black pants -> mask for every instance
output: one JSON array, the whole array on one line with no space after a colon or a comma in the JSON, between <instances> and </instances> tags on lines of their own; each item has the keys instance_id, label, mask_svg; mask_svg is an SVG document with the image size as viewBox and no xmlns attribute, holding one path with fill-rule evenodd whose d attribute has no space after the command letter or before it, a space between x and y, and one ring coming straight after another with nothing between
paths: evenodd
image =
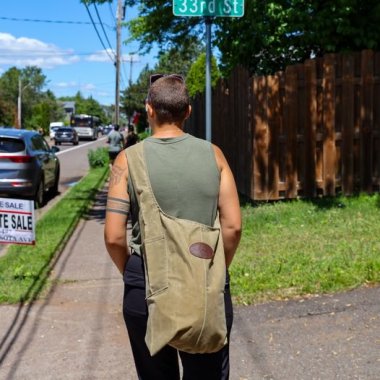
<instances>
[{"instance_id":1,"label":"black pants","mask_svg":"<svg viewBox=\"0 0 380 380\"><path fill-rule=\"evenodd\" d=\"M181 360L183 371L183 380L229 380L229 346L227 345L217 352L208 354L191 354L183 352L179 352L172 347L166 346L155 355L151 356L145 342L145 336L147 325L147 308L145 300L145 289L141 287L131 286L126 283L124 291L123 313L128 332L139 380L180 380L180 374L178 356ZM233 311L228 281L227 280L225 291L225 308L228 334L228 339L231 331L233 320ZM128 273L128 264L125 272Z\"/></svg>"},{"instance_id":2,"label":"black pants","mask_svg":"<svg viewBox=\"0 0 380 380\"><path fill-rule=\"evenodd\" d=\"M108 151L110 162L113 163L113 162L116 158L120 151Z\"/></svg>"}]
</instances>

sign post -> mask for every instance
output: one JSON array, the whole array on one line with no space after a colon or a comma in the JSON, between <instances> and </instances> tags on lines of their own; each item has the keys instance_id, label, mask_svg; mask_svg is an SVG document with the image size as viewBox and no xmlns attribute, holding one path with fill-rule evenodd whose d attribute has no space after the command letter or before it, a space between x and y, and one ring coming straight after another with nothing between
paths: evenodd
<instances>
[{"instance_id":1,"label":"sign post","mask_svg":"<svg viewBox=\"0 0 380 380\"><path fill-rule=\"evenodd\" d=\"M207 141L211 142L212 134L212 102L211 79L211 58L212 54L211 49L211 27L212 21L211 17L206 16L205 20L206 28L206 85L206 120L205 118L206 126L205 131L206 137L205 135Z\"/></svg>"},{"instance_id":2,"label":"sign post","mask_svg":"<svg viewBox=\"0 0 380 380\"><path fill-rule=\"evenodd\" d=\"M206 140L211 142L212 136L212 123L211 110L212 104L211 93L211 35L212 17L242 17L244 14L244 0L173 0L173 13L175 16L186 17L205 17L206 35L206 121Z\"/></svg>"}]
</instances>

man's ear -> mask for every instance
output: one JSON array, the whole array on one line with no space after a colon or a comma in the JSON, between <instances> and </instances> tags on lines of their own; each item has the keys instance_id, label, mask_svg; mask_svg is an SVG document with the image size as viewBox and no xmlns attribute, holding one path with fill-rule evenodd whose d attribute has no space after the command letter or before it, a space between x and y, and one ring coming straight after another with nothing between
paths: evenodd
<instances>
[{"instance_id":1,"label":"man's ear","mask_svg":"<svg viewBox=\"0 0 380 380\"><path fill-rule=\"evenodd\" d=\"M149 103L146 103L145 108L148 116L151 117L153 116L153 109Z\"/></svg>"},{"instance_id":2,"label":"man's ear","mask_svg":"<svg viewBox=\"0 0 380 380\"><path fill-rule=\"evenodd\" d=\"M185 117L185 120L190 117L192 110L192 108L190 104L188 107L188 110Z\"/></svg>"}]
</instances>

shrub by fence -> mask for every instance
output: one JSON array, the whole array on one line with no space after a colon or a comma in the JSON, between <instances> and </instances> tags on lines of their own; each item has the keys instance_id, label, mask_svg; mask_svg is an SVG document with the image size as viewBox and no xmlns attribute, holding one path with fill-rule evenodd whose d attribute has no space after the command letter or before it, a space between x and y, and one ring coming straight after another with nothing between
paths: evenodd
<instances>
[{"instance_id":1,"label":"shrub by fence","mask_svg":"<svg viewBox=\"0 0 380 380\"><path fill-rule=\"evenodd\" d=\"M239 192L253 200L272 200L284 198L313 197L320 195L334 195L339 192L350 195L360 191L370 193L380 190L380 53L366 50L359 53L341 54L331 54L299 64L287 67L285 71L270 76L250 77L245 69L238 67L227 80L220 80L213 91L212 106L212 141L222 148L234 172ZM189 132L200 137L205 137L205 103L203 95L193 100L193 113L186 126Z\"/></svg>"}]
</instances>

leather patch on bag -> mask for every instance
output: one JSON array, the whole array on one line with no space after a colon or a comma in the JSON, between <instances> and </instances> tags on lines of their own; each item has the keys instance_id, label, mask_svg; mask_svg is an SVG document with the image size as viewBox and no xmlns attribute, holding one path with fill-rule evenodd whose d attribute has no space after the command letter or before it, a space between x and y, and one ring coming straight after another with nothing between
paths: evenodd
<instances>
[{"instance_id":1,"label":"leather patch on bag","mask_svg":"<svg viewBox=\"0 0 380 380\"><path fill-rule=\"evenodd\" d=\"M213 258L214 254L213 250L208 244L200 242L198 242L191 245L190 244L189 250L191 254L199 258L205 259L209 259Z\"/></svg>"}]
</instances>

